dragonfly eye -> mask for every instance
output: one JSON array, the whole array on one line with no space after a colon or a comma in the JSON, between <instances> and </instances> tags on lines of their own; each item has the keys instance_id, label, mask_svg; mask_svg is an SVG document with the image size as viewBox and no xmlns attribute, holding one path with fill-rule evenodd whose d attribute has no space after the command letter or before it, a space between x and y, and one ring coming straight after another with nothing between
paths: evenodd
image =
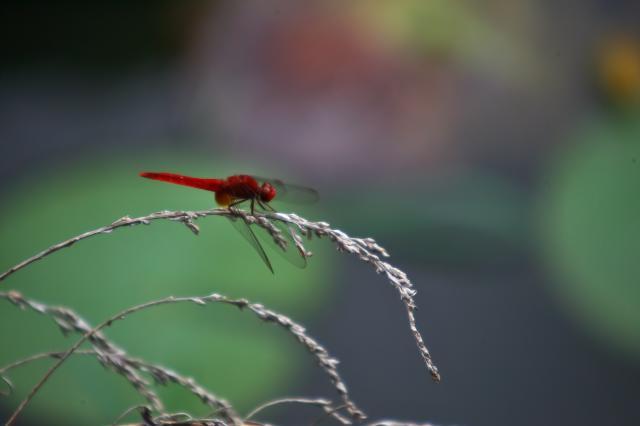
<instances>
[{"instance_id":1,"label":"dragonfly eye","mask_svg":"<svg viewBox=\"0 0 640 426\"><path fill-rule=\"evenodd\" d=\"M261 186L260 197L262 202L268 202L272 200L276 195L276 190L270 183L266 182Z\"/></svg>"}]
</instances>

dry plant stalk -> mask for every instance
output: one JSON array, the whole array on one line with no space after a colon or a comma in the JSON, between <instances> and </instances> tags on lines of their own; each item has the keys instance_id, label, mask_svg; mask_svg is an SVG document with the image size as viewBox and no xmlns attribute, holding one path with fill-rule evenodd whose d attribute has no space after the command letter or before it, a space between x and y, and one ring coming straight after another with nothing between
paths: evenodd
<instances>
[{"instance_id":1,"label":"dry plant stalk","mask_svg":"<svg viewBox=\"0 0 640 426\"><path fill-rule=\"evenodd\" d=\"M352 419L359 422L366 417L351 400L344 382L339 375L336 368L338 361L306 333L305 329L285 316L243 299L230 299L215 293L205 297L170 297L145 303L125 310L92 328L72 311L66 308L54 308L24 299L19 293L12 291L0 295L23 308L28 308L51 316L64 331L74 331L84 335L65 353L48 353L58 360L21 403L5 425L12 425L17 417L55 370L87 340L93 345L95 354L101 362L125 377L147 400L155 410L162 411L162 403L144 379L139 376L140 371L150 373L160 383L173 382L185 387L200 397L204 402L214 406L229 424L239 425L240 419L227 402L214 396L188 379L161 367L128 356L125 351L109 342L100 331L106 327L130 314L153 306L182 302L189 302L204 305L214 301L234 305L241 309L247 308L264 321L276 323L289 331L315 356L318 363L331 379L343 402L342 406L333 409L330 403L320 404L326 413L345 424L350 422L337 413L343 407ZM143 224L147 225L156 220L166 219L181 222L197 236L199 229L195 222L199 218L209 216L224 216L233 220L242 219L249 225L255 225L265 229L282 249L286 249L287 240L271 221L276 220L293 226L301 234L309 239L314 235L331 239L340 251L349 252L374 267L377 273L383 273L398 292L407 312L409 325L421 355L433 379L438 383L440 376L416 324L415 317L416 305L414 299L416 292L406 274L382 259L390 255L371 238L352 238L340 230L332 229L327 222L312 222L294 214L276 213L258 213L252 215L237 209L211 209L199 211L163 211L135 218L126 216L108 225L84 233L59 243L19 263L0 275L0 282L23 268L77 242L96 235L109 233L120 228ZM292 235L296 248L303 257L311 256L304 247L302 239L292 228ZM418 426L414 424L387 421L369 424L373 426ZM172 417L160 418L158 424L187 424L176 423ZM280 401L293 402L290 398L267 403L263 409ZM228 424L217 419L204 419L218 424ZM0 378L10 384L1 373L6 370L0 370ZM299 402L313 403L305 399L298 398ZM37 358L45 356L41 354L31 358ZM196 424L193 418L188 424Z\"/></svg>"},{"instance_id":2,"label":"dry plant stalk","mask_svg":"<svg viewBox=\"0 0 640 426\"><path fill-rule=\"evenodd\" d=\"M28 265L64 248L69 247L77 242L96 235L110 233L119 228L143 224L147 225L156 220L167 219L182 222L196 235L200 230L194 222L199 218L209 216L223 216L231 218L239 218L250 224L254 224L263 228L273 237L276 244L283 245L280 230L270 225L269 220L278 220L296 226L302 234L310 238L314 235L321 237L327 236L334 242L339 250L348 252L357 256L374 267L377 273L383 273L400 294L400 298L406 308L410 327L421 355L432 377L436 382L440 381L440 376L416 324L415 317L416 306L414 298L417 292L405 273L382 259L390 256L386 250L370 238L354 238L339 230L331 228L327 222L311 222L294 214L276 213L265 214L259 213L252 215L237 209L211 209L198 211L163 211L140 217L132 218L126 216L117 220L111 224L79 235L54 245L14 266L0 275L0 281ZM301 244L296 247L304 253L308 254L304 248L300 239L295 240Z\"/></svg>"},{"instance_id":3,"label":"dry plant stalk","mask_svg":"<svg viewBox=\"0 0 640 426\"><path fill-rule=\"evenodd\" d=\"M7 300L22 309L28 309L47 316L54 320L64 334L74 332L88 337L82 339L89 341L93 347L93 351L82 351L82 353L92 353L106 367L121 375L130 382L133 386L149 403L157 411L164 412L164 405L156 393L149 387L149 383L139 375L139 371L150 374L156 382L164 385L170 382L177 384L185 388L198 397L202 402L218 412L226 420L238 419L238 416L228 402L216 396L199 385L191 378L184 377L166 368L149 363L141 359L130 357L125 350L117 346L107 339L103 333L96 331L83 319L71 309L64 307L53 307L24 298L18 291L0 292L0 298ZM0 369L0 378L11 387L10 383L4 375L6 371L26 363L48 356L63 361L70 355L65 352L49 352L22 359Z\"/></svg>"},{"instance_id":4,"label":"dry plant stalk","mask_svg":"<svg viewBox=\"0 0 640 426\"><path fill-rule=\"evenodd\" d=\"M105 350L99 353L99 359L115 369L118 373L123 374L146 399L156 407L162 408L162 404L155 394L146 388L147 383L140 379L132 382L128 369L135 371L133 366L141 369L152 370L153 375L161 381L172 381L185 387L210 404L227 419L237 420L238 417L227 402L215 397L193 383L191 379L185 379L168 370L154 366L150 369L148 363L129 358L124 350L115 348L100 331L117 321L123 320L129 315L142 310L161 305L187 302L202 305L218 302L235 306L242 310L246 308L263 321L277 324L287 330L298 339L316 359L318 363L330 378L343 401L346 410L355 421L366 417L350 398L345 384L336 368L338 361L329 354L327 350L306 334L306 329L285 316L269 309L260 304L253 304L245 299L231 299L215 293L207 296L199 297L169 297L137 305L119 312L92 329L73 312L65 308L52 308L42 304L25 299L19 292L12 291L7 293L0 291L0 297L8 300L22 308L29 308L43 314L51 315L62 329L67 331L74 330L84 335L70 349L58 357L58 361L51 367L42 379L32 390L29 395L20 405L7 424L12 422L52 374L86 341L90 341L98 351ZM60 312L65 313L60 321ZM124 365L128 370L121 369ZM142 386L137 382L142 381Z\"/></svg>"},{"instance_id":5,"label":"dry plant stalk","mask_svg":"<svg viewBox=\"0 0 640 426\"><path fill-rule=\"evenodd\" d=\"M133 358L123 354L119 354L120 364L129 364L141 372L147 373L151 375L158 384L166 385L171 382L183 387L195 395L205 404L213 408L216 412L220 414L221 418L233 424L239 422L239 417L233 409L226 401L215 398L212 394L199 385L191 378L183 376L157 364L153 364L139 358ZM6 373L14 369L42 359L50 358L55 359L61 359L67 352L60 351L58 352L45 352L33 355L19 360L0 368L0 377L8 386L11 391L13 386L10 380L6 377ZM88 349L86 350L76 350L73 355L86 355L93 356L104 365L106 365L105 361L101 357L101 353L94 349ZM119 418L140 407L147 407L138 405L130 408L123 413ZM122 374L121 370L115 370L115 373Z\"/></svg>"}]
</instances>

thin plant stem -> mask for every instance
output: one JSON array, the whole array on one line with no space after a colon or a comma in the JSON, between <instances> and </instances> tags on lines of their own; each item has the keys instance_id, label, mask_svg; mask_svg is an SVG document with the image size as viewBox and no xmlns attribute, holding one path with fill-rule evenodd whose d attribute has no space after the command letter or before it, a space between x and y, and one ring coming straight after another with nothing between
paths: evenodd
<instances>
[{"instance_id":1,"label":"thin plant stem","mask_svg":"<svg viewBox=\"0 0 640 426\"><path fill-rule=\"evenodd\" d=\"M277 405L294 403L317 406L323 409L326 415L329 415L335 418L336 420L345 425L351 424L351 421L345 418L338 413L339 409L346 408L344 405L337 407L332 407L332 402L326 399L318 398L313 399L309 398L298 398L290 397L288 398L282 398L266 402L257 407L245 416L245 422L256 416L260 412L266 409Z\"/></svg>"},{"instance_id":2,"label":"thin plant stem","mask_svg":"<svg viewBox=\"0 0 640 426\"><path fill-rule=\"evenodd\" d=\"M354 238L339 230L331 228L327 222L313 222L292 213L288 214L276 212L251 214L237 209L212 209L199 211L163 211L135 218L126 216L108 225L84 233L54 245L31 257L15 265L0 275L0 281L31 264L80 241L98 235L107 234L119 228L151 223L157 220L170 220L182 223L196 235L200 231L195 222L199 218L209 216L222 216L234 219L243 219L249 226L254 225L264 228L271 236L276 244L281 245L286 240L279 229L272 221L285 222L295 228L297 232L291 231L294 243L301 256L307 257L311 255L303 246L301 235L310 239L314 235L318 237L327 237L334 242L339 251L351 253L374 268L377 273L384 275L392 286L397 290L406 309L410 329L422 358L434 381L440 382L440 375L418 329L415 314L417 308L414 298L416 291L406 274L383 259L389 257L385 249L370 238ZM329 356L328 352L307 334L302 326L294 323L288 318L257 304L252 304L244 299L228 299L223 296L213 294L205 297L170 297L149 302L129 308L110 318L93 329L83 330L84 334L72 347L67 350L32 389L14 412L6 425L11 425L57 368L86 341L93 341L102 329L134 312L157 305L187 301L202 304L212 301L227 303L243 308L247 307L265 321L274 322L287 329L316 356L318 363L330 377L335 387L342 398L347 412L358 422L365 417L350 399L346 386L336 369L337 360ZM138 382L133 378L133 384Z\"/></svg>"},{"instance_id":3,"label":"thin plant stem","mask_svg":"<svg viewBox=\"0 0 640 426\"><path fill-rule=\"evenodd\" d=\"M105 328L117 321L125 319L129 315L142 310L161 305L187 302L202 305L215 302L230 304L242 309L247 308L264 321L273 322L290 331L316 358L319 364L330 377L346 406L347 410L354 419L362 419L367 416L351 401L345 385L336 368L337 361L329 355L327 351L306 333L304 328L287 317L265 308L261 305L249 303L246 299L230 299L215 293L208 296L200 297L176 297L172 296L165 298L148 302L128 308L114 315L87 332L70 348L60 356L58 360L45 374L22 401L6 423L7 426L13 425L20 414L55 371L85 342Z\"/></svg>"},{"instance_id":4,"label":"thin plant stem","mask_svg":"<svg viewBox=\"0 0 640 426\"><path fill-rule=\"evenodd\" d=\"M292 213L287 214L278 212L250 214L239 209L215 209L196 211L162 211L135 218L125 216L108 225L84 233L54 245L31 257L15 265L0 275L0 282L17 271L55 252L95 235L107 234L119 228L151 223L156 220L169 220L181 222L196 235L200 232L195 222L198 218L209 216L223 216L233 219L242 219L248 224L262 227L271 235L277 245L282 246L284 240L280 230L269 221L275 220L294 225L304 236L311 238L313 234L319 237L327 237L333 241L339 250L353 254L363 261L373 266L377 273L384 274L392 286L397 290L406 309L410 329L422 358L434 381L439 382L441 377L416 323L415 314L417 307L414 298L417 292L406 274L381 258L389 258L389 253L372 238L354 238L339 230L331 228L327 222L313 222ZM307 258L311 254L305 250L299 235L292 233L297 250Z\"/></svg>"}]
</instances>

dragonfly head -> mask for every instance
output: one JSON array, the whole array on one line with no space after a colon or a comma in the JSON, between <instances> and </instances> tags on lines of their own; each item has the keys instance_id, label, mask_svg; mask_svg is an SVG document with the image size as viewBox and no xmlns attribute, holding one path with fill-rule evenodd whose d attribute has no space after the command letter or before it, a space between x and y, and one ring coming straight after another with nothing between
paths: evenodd
<instances>
[{"instance_id":1,"label":"dragonfly head","mask_svg":"<svg viewBox=\"0 0 640 426\"><path fill-rule=\"evenodd\" d=\"M260 190L260 197L261 201L266 202L270 202L276 195L276 190L270 183L266 182L264 182L261 187Z\"/></svg>"}]
</instances>

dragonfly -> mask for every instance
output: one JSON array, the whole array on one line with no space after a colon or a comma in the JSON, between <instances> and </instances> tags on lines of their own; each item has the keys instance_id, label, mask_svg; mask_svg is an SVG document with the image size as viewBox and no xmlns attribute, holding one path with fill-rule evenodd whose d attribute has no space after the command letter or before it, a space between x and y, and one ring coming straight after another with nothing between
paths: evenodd
<instances>
[{"instance_id":1,"label":"dragonfly","mask_svg":"<svg viewBox=\"0 0 640 426\"><path fill-rule=\"evenodd\" d=\"M140 177L215 192L215 202L222 207L230 208L249 203L250 209L252 215L257 211L262 213L277 212L270 204L273 200L304 204L315 203L318 199L318 193L313 189L297 185L285 184L282 180L243 174L232 175L225 178L202 178L164 172L141 172ZM249 225L243 221L232 218L231 223L256 251L269 270L274 273L272 264L261 243ZM275 246L274 250L295 266L302 268L306 267L306 255L293 250L286 250L276 245L270 237L266 242L271 246ZM293 230L285 223L278 221L271 222L277 227L288 241L289 247L296 247L292 234Z\"/></svg>"}]
</instances>

